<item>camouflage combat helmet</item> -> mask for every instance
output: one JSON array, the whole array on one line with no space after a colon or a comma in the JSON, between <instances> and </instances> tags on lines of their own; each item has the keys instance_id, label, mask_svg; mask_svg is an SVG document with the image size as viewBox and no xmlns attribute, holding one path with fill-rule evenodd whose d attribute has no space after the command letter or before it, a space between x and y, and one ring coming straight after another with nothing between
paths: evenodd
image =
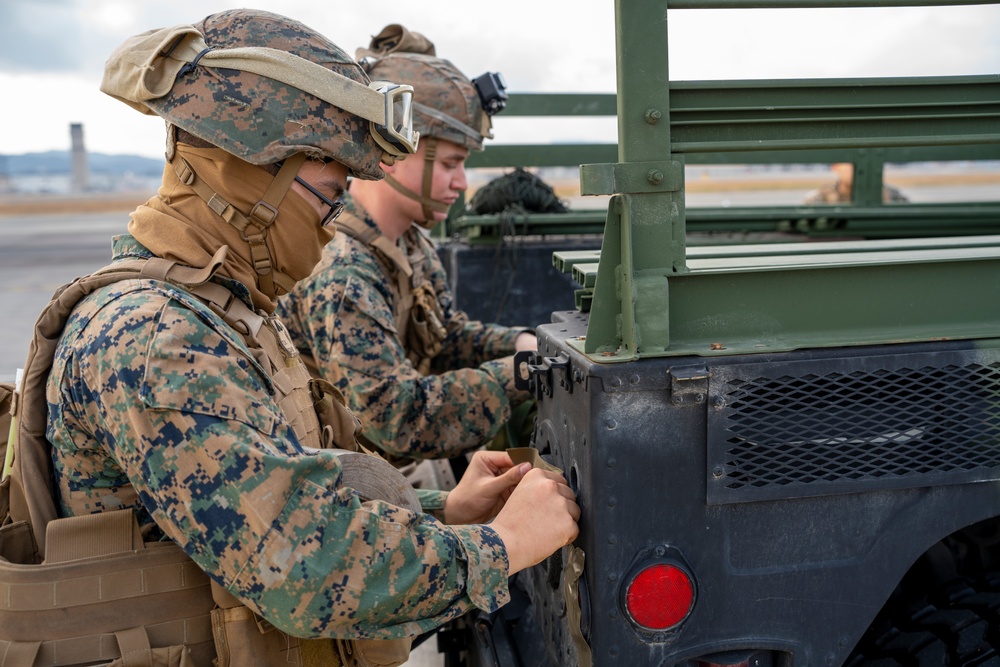
<instances>
[{"instance_id":1,"label":"camouflage combat helmet","mask_svg":"<svg viewBox=\"0 0 1000 667\"><path fill-rule=\"evenodd\" d=\"M472 81L448 60L436 57L434 44L420 33L412 32L397 24L391 24L373 37L369 47L356 50L356 56L372 81L386 80L413 86L413 127L420 135L425 146L422 196L407 189L389 175L385 181L403 195L421 202L424 218L420 223L428 227L434 224L433 211L446 212L449 206L430 198L431 179L436 151L436 140L446 140L474 151L482 151L484 138L492 138L491 116L503 108L506 98L504 81L498 74L488 73Z\"/></svg>"},{"instance_id":2,"label":"camouflage combat helmet","mask_svg":"<svg viewBox=\"0 0 1000 667\"><path fill-rule=\"evenodd\" d=\"M371 80L387 80L414 86L413 125L423 138L432 137L449 141L476 151L482 151L484 138L492 138L490 115L483 108L478 91L471 81L448 60L428 55L396 52L379 58L372 56L361 61Z\"/></svg>"},{"instance_id":3,"label":"camouflage combat helmet","mask_svg":"<svg viewBox=\"0 0 1000 667\"><path fill-rule=\"evenodd\" d=\"M268 12L238 9L211 15L197 24L148 31L127 40L107 60L101 90L144 113L163 117L168 123L167 159L179 181L197 194L217 216L236 228L249 246L250 259L260 291L271 300L291 289L294 279L283 269L268 238L268 230L278 219L283 200L296 181L322 200L324 196L299 178L298 172L306 158L329 159L345 165L356 177L375 180L385 176L379 165L415 151L419 135L412 131L412 88L384 81L373 85L357 63L321 34L296 21ZM238 209L175 151L176 127L184 131L185 144L200 140L253 165L280 164L271 182L253 207ZM321 222L325 226L343 207L325 199L331 210Z\"/></svg>"},{"instance_id":4,"label":"camouflage combat helmet","mask_svg":"<svg viewBox=\"0 0 1000 667\"><path fill-rule=\"evenodd\" d=\"M379 166L387 149L372 130L373 112L387 116L385 96L369 87L369 79L353 59L318 32L296 21L272 13L253 10L233 10L212 15L197 24L150 31L128 40L109 58L101 90L148 114L161 115L167 122L250 163L261 165L278 162L298 153L335 160L346 165L356 177L379 180L384 174ZM395 152L397 156L413 150Z\"/></svg>"}]
</instances>

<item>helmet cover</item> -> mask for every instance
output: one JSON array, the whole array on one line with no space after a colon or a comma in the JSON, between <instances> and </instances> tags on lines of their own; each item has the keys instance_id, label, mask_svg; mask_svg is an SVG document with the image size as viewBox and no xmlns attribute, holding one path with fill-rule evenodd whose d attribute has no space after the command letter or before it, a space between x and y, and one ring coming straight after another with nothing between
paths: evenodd
<instances>
[{"instance_id":1,"label":"helmet cover","mask_svg":"<svg viewBox=\"0 0 1000 667\"><path fill-rule=\"evenodd\" d=\"M414 103L413 126L424 137L433 137L449 141L476 151L483 151L483 138L492 138L490 118L483 108L479 94L473 83L449 61L429 55L397 51L386 55L370 57L366 62L367 74L374 80L385 80L412 86ZM421 110L421 105L431 111ZM448 119L437 117L444 114Z\"/></svg>"},{"instance_id":2,"label":"helmet cover","mask_svg":"<svg viewBox=\"0 0 1000 667\"><path fill-rule=\"evenodd\" d=\"M168 95L146 102L150 108L170 123L250 163L260 165L279 162L297 153L335 160L347 166L354 176L368 180L381 179L384 174L379 166L384 154L370 134L368 121L283 82L246 71L212 67L206 62L179 73ZM213 50L246 47L265 47L291 53L365 85L370 81L359 65L342 50L321 34L297 21L272 13L256 10L238 9L211 15L193 26L203 35L206 45Z\"/></svg>"}]
</instances>

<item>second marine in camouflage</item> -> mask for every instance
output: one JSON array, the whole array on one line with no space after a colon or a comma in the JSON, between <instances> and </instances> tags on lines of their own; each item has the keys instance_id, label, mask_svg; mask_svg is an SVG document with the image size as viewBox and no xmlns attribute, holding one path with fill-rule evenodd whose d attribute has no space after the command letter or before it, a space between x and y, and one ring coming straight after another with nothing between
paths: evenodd
<instances>
[{"instance_id":1,"label":"second marine in camouflage","mask_svg":"<svg viewBox=\"0 0 1000 667\"><path fill-rule=\"evenodd\" d=\"M325 248L323 258L312 275L279 302L279 313L284 318L302 355L312 358L318 372L340 386L364 421L364 435L390 454L417 459L447 458L490 442L510 417L512 409L531 397L514 388L512 354L518 349L535 349L536 339L528 330L473 321L454 307L445 272L432 244L416 225L429 229L445 218L449 207L467 187L464 163L469 150L480 150L492 124L476 86L448 61L426 53L377 53L358 51L372 79L387 78L414 86L414 126L422 132L417 154L388 168L386 181L375 185L355 180L344 198L346 211L338 221L338 236Z\"/></svg>"}]
</instances>

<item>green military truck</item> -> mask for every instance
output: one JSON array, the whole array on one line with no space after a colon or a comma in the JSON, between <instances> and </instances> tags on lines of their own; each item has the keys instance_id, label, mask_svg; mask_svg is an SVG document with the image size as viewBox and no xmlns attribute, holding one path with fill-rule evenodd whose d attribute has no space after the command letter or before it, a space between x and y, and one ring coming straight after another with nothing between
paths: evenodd
<instances>
[{"instance_id":1,"label":"green military truck","mask_svg":"<svg viewBox=\"0 0 1000 667\"><path fill-rule=\"evenodd\" d=\"M570 272L578 286L561 288L572 304L538 327L539 352L518 355L522 384L535 394L539 411L532 441L544 458L564 471L583 508L577 543L512 580L513 602L494 614L468 617L438 636L448 665L655 665L665 667L755 667L1000 665L1000 235L1000 187L993 202L882 205L882 164L915 160L1000 160L1000 75L893 79L673 82L667 74L667 9L961 4L854 0L617 0L618 91L610 96L511 96L508 112L605 113L611 104L618 118L618 146L566 147L566 154L579 157L582 193L611 196L606 211L517 217L523 243L555 248L571 238L601 245L556 252L553 270ZM855 197L849 205L687 210L685 203L684 164L855 162ZM688 245L695 231L792 233L783 243ZM531 153L521 147L492 147L480 159L485 166L531 165ZM488 238L498 216L461 216L451 224ZM479 247L467 239L448 250L455 261Z\"/></svg>"}]
</instances>

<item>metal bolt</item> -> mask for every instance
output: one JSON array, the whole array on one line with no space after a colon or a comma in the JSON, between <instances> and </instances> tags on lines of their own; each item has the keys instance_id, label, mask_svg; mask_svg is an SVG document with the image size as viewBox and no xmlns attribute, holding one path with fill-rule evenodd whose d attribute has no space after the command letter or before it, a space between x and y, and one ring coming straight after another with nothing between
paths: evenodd
<instances>
[{"instance_id":1,"label":"metal bolt","mask_svg":"<svg viewBox=\"0 0 1000 667\"><path fill-rule=\"evenodd\" d=\"M616 536L612 535L608 537L607 541L609 545L615 545L618 541Z\"/></svg>"},{"instance_id":2,"label":"metal bolt","mask_svg":"<svg viewBox=\"0 0 1000 667\"><path fill-rule=\"evenodd\" d=\"M639 383L640 379L639 375L634 375L630 376L629 380L630 384L635 385Z\"/></svg>"},{"instance_id":3,"label":"metal bolt","mask_svg":"<svg viewBox=\"0 0 1000 667\"><path fill-rule=\"evenodd\" d=\"M613 496L608 499L607 503L608 507L615 507L617 504L617 499Z\"/></svg>"},{"instance_id":4,"label":"metal bolt","mask_svg":"<svg viewBox=\"0 0 1000 667\"><path fill-rule=\"evenodd\" d=\"M701 394L696 394L694 398L695 403L702 404L705 400L705 395Z\"/></svg>"},{"instance_id":5,"label":"metal bolt","mask_svg":"<svg viewBox=\"0 0 1000 667\"><path fill-rule=\"evenodd\" d=\"M612 457L607 460L607 467L612 468L616 466L617 462L615 458L613 457Z\"/></svg>"},{"instance_id":6,"label":"metal bolt","mask_svg":"<svg viewBox=\"0 0 1000 667\"><path fill-rule=\"evenodd\" d=\"M608 580L609 582L613 582L617 581L618 577L617 573L613 572L612 572L608 574Z\"/></svg>"},{"instance_id":7,"label":"metal bolt","mask_svg":"<svg viewBox=\"0 0 1000 667\"><path fill-rule=\"evenodd\" d=\"M606 428L609 430L614 430L617 426L617 421L614 419L608 419L606 422Z\"/></svg>"},{"instance_id":8,"label":"metal bolt","mask_svg":"<svg viewBox=\"0 0 1000 667\"><path fill-rule=\"evenodd\" d=\"M651 169L647 174L647 180L653 185L658 185L662 183L664 179L664 175L660 170L656 169Z\"/></svg>"},{"instance_id":9,"label":"metal bolt","mask_svg":"<svg viewBox=\"0 0 1000 667\"><path fill-rule=\"evenodd\" d=\"M621 379L619 378L615 378L610 382L611 386L616 388L621 387L623 383Z\"/></svg>"},{"instance_id":10,"label":"metal bolt","mask_svg":"<svg viewBox=\"0 0 1000 667\"><path fill-rule=\"evenodd\" d=\"M725 408L726 404L724 398L720 397L715 397L712 402L712 407L717 410L721 410L721 409Z\"/></svg>"},{"instance_id":11,"label":"metal bolt","mask_svg":"<svg viewBox=\"0 0 1000 667\"><path fill-rule=\"evenodd\" d=\"M722 466L714 466L712 473L715 478L720 478L724 476L724 470Z\"/></svg>"},{"instance_id":12,"label":"metal bolt","mask_svg":"<svg viewBox=\"0 0 1000 667\"><path fill-rule=\"evenodd\" d=\"M656 109L648 109L644 115L646 122L651 125L655 125L662 117L662 113Z\"/></svg>"},{"instance_id":13,"label":"metal bolt","mask_svg":"<svg viewBox=\"0 0 1000 667\"><path fill-rule=\"evenodd\" d=\"M664 556L665 552L665 548L661 546L657 546L654 550L654 554L656 557L660 557Z\"/></svg>"}]
</instances>

